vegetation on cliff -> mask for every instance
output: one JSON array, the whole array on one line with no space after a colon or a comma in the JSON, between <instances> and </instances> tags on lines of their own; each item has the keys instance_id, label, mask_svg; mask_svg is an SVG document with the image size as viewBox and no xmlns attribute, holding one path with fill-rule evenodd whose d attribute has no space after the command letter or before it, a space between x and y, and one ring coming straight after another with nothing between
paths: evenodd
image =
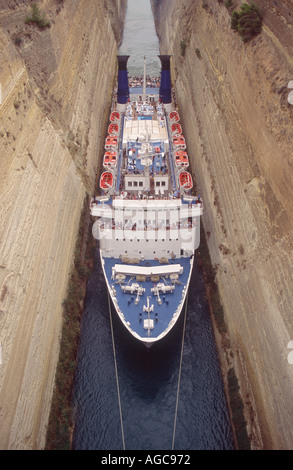
<instances>
[{"instance_id":1,"label":"vegetation on cliff","mask_svg":"<svg viewBox=\"0 0 293 470\"><path fill-rule=\"evenodd\" d=\"M230 407L232 415L232 419L234 432L238 450L251 450L251 446L248 434L247 433L247 425L246 420L244 414L244 407L240 392L238 381L234 368L230 368L227 374L228 390L230 403Z\"/></svg>"},{"instance_id":2,"label":"vegetation on cliff","mask_svg":"<svg viewBox=\"0 0 293 470\"><path fill-rule=\"evenodd\" d=\"M187 45L185 41L181 40L180 44L180 48L181 54L184 58L185 54L185 53Z\"/></svg>"},{"instance_id":3,"label":"vegetation on cliff","mask_svg":"<svg viewBox=\"0 0 293 470\"><path fill-rule=\"evenodd\" d=\"M245 3L242 4L239 11L234 10L232 13L231 22L231 28L237 32L245 43L252 39L260 33L262 29L262 15L258 7L252 2L251 4Z\"/></svg>"},{"instance_id":4,"label":"vegetation on cliff","mask_svg":"<svg viewBox=\"0 0 293 470\"><path fill-rule=\"evenodd\" d=\"M45 13L40 11L40 10L36 3L33 3L31 7L31 11L30 16L27 16L25 22L27 24L32 24L36 25L41 29L43 30L51 26L50 22L46 19Z\"/></svg>"}]
</instances>

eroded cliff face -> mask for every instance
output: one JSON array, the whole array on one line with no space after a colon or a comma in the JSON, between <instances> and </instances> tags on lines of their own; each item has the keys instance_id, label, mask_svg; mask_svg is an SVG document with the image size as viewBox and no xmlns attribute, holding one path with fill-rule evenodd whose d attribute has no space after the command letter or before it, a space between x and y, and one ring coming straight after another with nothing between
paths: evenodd
<instances>
[{"instance_id":1,"label":"eroded cliff face","mask_svg":"<svg viewBox=\"0 0 293 470\"><path fill-rule=\"evenodd\" d=\"M293 294L292 268L293 226L293 200L292 131L293 108L287 102L289 80L293 79L293 49L292 2L284 1L281 6L265 0L254 1L264 13L264 23L262 33L246 45L230 27L230 15L223 2L210 0L204 2L188 0L153 0L153 5L162 54L172 54L172 77L184 131L192 161L192 170L205 203L203 222L213 264L217 272L217 279L233 351L225 351L223 344L218 346L226 367L234 366L239 379L253 448L291 449L293 444L293 367L288 360L288 342L293 339L293 320L292 316Z\"/></svg>"},{"instance_id":2,"label":"eroded cliff face","mask_svg":"<svg viewBox=\"0 0 293 470\"><path fill-rule=\"evenodd\" d=\"M25 18L30 12L31 1L25 0L3 0L0 6L0 130L1 148L0 171L1 227L0 252L0 334L2 361L0 368L0 448L5 449L40 449L44 446L62 325L62 301L65 297L69 274L73 260L75 243L81 210L86 192L92 193L106 126L116 71L116 55L121 37L127 0L96 1L92 0L47 0L36 2L45 13L52 26L42 31L35 26L25 24Z\"/></svg>"}]
</instances>

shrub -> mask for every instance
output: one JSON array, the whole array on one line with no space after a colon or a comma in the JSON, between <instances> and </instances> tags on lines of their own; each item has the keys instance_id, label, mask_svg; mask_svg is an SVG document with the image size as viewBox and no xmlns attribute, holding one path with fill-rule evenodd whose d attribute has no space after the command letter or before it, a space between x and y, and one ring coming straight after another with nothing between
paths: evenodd
<instances>
[{"instance_id":1,"label":"shrub","mask_svg":"<svg viewBox=\"0 0 293 470\"><path fill-rule=\"evenodd\" d=\"M199 49L197 47L195 50L196 56L200 59L201 58L201 54Z\"/></svg>"},{"instance_id":2,"label":"shrub","mask_svg":"<svg viewBox=\"0 0 293 470\"><path fill-rule=\"evenodd\" d=\"M242 4L239 12L235 10L233 11L231 19L231 29L236 30L244 42L247 42L253 38L261 32L262 28L262 15L260 11L256 5L252 2L251 4L244 3Z\"/></svg>"},{"instance_id":3,"label":"shrub","mask_svg":"<svg viewBox=\"0 0 293 470\"><path fill-rule=\"evenodd\" d=\"M22 44L22 40L19 36L15 36L13 40L14 40L14 44L17 46L20 46Z\"/></svg>"},{"instance_id":4,"label":"shrub","mask_svg":"<svg viewBox=\"0 0 293 470\"><path fill-rule=\"evenodd\" d=\"M230 10L234 7L234 3L233 0L226 0L225 5L225 7L229 10L227 11L232 11Z\"/></svg>"},{"instance_id":5,"label":"shrub","mask_svg":"<svg viewBox=\"0 0 293 470\"><path fill-rule=\"evenodd\" d=\"M233 425L235 432L236 441L238 450L250 450L251 448L249 437L247 433L247 423L244 414L244 407L242 399L240 394L240 390L237 377L233 368L230 368L227 373L228 387L232 417Z\"/></svg>"},{"instance_id":6,"label":"shrub","mask_svg":"<svg viewBox=\"0 0 293 470\"><path fill-rule=\"evenodd\" d=\"M185 41L182 40L180 43L180 48L181 54L184 58L185 55L185 52L187 45L185 42Z\"/></svg>"},{"instance_id":7,"label":"shrub","mask_svg":"<svg viewBox=\"0 0 293 470\"><path fill-rule=\"evenodd\" d=\"M38 26L39 28L43 30L49 27L50 27L50 22L45 18L45 14L41 12L36 3L33 3L31 7L31 16L27 16L25 22L27 24L34 24Z\"/></svg>"}]
</instances>

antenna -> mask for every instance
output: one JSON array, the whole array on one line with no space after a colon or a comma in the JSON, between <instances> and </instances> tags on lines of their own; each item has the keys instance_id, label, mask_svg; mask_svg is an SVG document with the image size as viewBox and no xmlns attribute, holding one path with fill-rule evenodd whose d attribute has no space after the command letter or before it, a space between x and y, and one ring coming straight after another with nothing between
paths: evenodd
<instances>
[{"instance_id":1,"label":"antenna","mask_svg":"<svg viewBox=\"0 0 293 470\"><path fill-rule=\"evenodd\" d=\"M142 95L143 102L146 101L146 58L144 55L144 66L143 83L143 97Z\"/></svg>"}]
</instances>

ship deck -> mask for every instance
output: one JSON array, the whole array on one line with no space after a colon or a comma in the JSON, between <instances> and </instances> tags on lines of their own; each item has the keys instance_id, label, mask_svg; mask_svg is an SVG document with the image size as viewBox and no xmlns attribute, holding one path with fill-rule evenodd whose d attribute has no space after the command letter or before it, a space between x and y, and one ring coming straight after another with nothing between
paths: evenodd
<instances>
[{"instance_id":1,"label":"ship deck","mask_svg":"<svg viewBox=\"0 0 293 470\"><path fill-rule=\"evenodd\" d=\"M146 167L152 182L154 178L161 176L168 178L168 183L166 182L163 187L157 188L151 185L146 191L146 187L128 190L128 197L142 195L149 197L159 197L168 196L179 197L178 187L173 160L173 151L170 145L170 133L163 108L160 104L151 104L135 102L130 102L121 120L121 133L119 145L119 157L116 175L116 192L127 191L125 187L125 176L136 175L145 175Z\"/></svg>"},{"instance_id":2,"label":"ship deck","mask_svg":"<svg viewBox=\"0 0 293 470\"><path fill-rule=\"evenodd\" d=\"M120 258L103 258L103 266L108 285L111 293L115 288L116 309L123 313L125 321L130 329L134 332L142 339L147 338L151 338L155 339L165 332L173 318L175 312L182 309L184 301L183 301L188 284L193 263L193 257L189 258L169 259L167 264L162 265L159 260L150 259L141 261L136 265L122 264ZM160 304L156 294L150 290L159 285L159 282L166 286L175 286L173 292L162 293L161 291L159 295ZM123 286L130 287L134 282L141 287L143 292L139 297L139 301L136 302L137 292L123 292ZM181 267L179 276L175 282L170 279L170 272L179 273L179 266ZM153 305L153 310L149 313L143 309L146 304L149 297L149 306ZM123 273L123 280L116 280L117 276L113 276L113 271ZM158 273L156 282L153 281L152 273ZM146 324L143 320L150 320L150 322ZM123 269L119 269L119 266L123 266ZM152 328L146 328L149 324ZM145 275L139 275L140 272ZM146 280L142 280L144 276Z\"/></svg>"}]
</instances>

